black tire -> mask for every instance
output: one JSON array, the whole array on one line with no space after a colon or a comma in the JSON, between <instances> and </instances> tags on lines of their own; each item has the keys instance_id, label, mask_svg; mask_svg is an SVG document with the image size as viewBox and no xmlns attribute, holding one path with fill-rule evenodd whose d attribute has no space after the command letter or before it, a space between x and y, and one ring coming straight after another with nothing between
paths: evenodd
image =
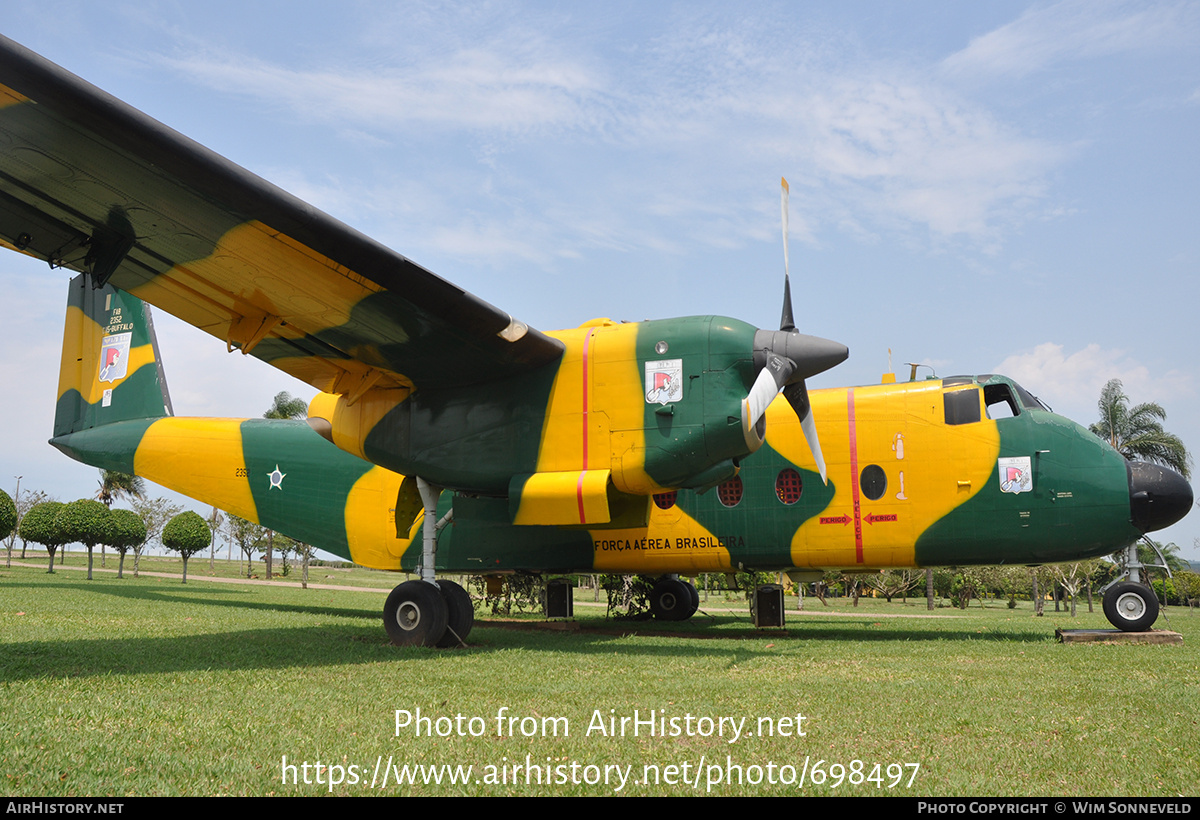
<instances>
[{"instance_id":1,"label":"black tire","mask_svg":"<svg viewBox=\"0 0 1200 820\"><path fill-rule=\"evenodd\" d=\"M443 580L437 582L448 611L448 620L447 627L442 637L436 644L439 648L450 648L464 645L474 623L474 606L469 594L461 585L453 581Z\"/></svg>"},{"instance_id":2,"label":"black tire","mask_svg":"<svg viewBox=\"0 0 1200 820\"><path fill-rule=\"evenodd\" d=\"M1159 603L1153 590L1139 583L1126 581L1116 584L1105 593L1103 600L1103 610L1107 619L1120 630L1128 632L1148 631L1159 615Z\"/></svg>"},{"instance_id":3,"label":"black tire","mask_svg":"<svg viewBox=\"0 0 1200 820\"><path fill-rule=\"evenodd\" d=\"M689 610L685 619L689 618L698 611L700 600L698 591L694 584L683 580L683 583L689 592L691 601Z\"/></svg>"},{"instance_id":4,"label":"black tire","mask_svg":"<svg viewBox=\"0 0 1200 820\"><path fill-rule=\"evenodd\" d=\"M677 579L664 578L657 581L652 590L650 598L650 607L655 619L669 621L679 621L686 620L695 611L691 609L692 596L688 589L689 585Z\"/></svg>"},{"instance_id":5,"label":"black tire","mask_svg":"<svg viewBox=\"0 0 1200 820\"><path fill-rule=\"evenodd\" d=\"M424 581L406 581L396 587L388 596L384 609L384 625L392 644L399 646L436 646L446 631L448 616L448 608L438 587Z\"/></svg>"}]
</instances>

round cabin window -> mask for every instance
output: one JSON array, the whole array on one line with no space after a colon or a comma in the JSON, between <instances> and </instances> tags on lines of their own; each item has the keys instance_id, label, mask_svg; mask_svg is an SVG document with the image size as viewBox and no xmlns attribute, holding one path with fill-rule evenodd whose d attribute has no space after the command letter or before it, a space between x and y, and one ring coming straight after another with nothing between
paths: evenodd
<instances>
[{"instance_id":1,"label":"round cabin window","mask_svg":"<svg viewBox=\"0 0 1200 820\"><path fill-rule=\"evenodd\" d=\"M737 505L742 498L743 492L743 483L739 475L719 485L718 490L718 498L721 504L727 507L733 507Z\"/></svg>"},{"instance_id":2,"label":"round cabin window","mask_svg":"<svg viewBox=\"0 0 1200 820\"><path fill-rule=\"evenodd\" d=\"M885 472L880 466L872 464L863 469L860 476L860 487L863 494L870 500L877 500L883 496L887 487L887 480Z\"/></svg>"},{"instance_id":3,"label":"round cabin window","mask_svg":"<svg viewBox=\"0 0 1200 820\"><path fill-rule=\"evenodd\" d=\"M775 486L777 496L782 503L789 506L798 502L802 493L802 479L798 472L790 468L786 468L778 474Z\"/></svg>"}]
</instances>

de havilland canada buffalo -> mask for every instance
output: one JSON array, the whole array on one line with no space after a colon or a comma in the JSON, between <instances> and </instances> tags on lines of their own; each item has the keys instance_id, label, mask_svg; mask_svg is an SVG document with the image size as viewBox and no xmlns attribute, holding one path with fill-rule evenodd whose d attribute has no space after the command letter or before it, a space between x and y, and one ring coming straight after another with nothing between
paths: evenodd
<instances>
[{"instance_id":1,"label":"de havilland canada buffalo","mask_svg":"<svg viewBox=\"0 0 1200 820\"><path fill-rule=\"evenodd\" d=\"M8 39L0 42L0 244L72 271L52 445L86 464L135 474L369 567L418 573L392 590L383 613L388 636L398 645L456 645L471 629L474 610L465 590L437 574L614 572L655 576L651 607L661 619L687 619L699 605L695 587L679 576L745 570L785 572L802 581L826 571L996 564L1040 565L1126 552L1124 576L1104 592L1104 613L1120 630L1147 630L1158 616L1158 601L1141 580L1134 542L1183 518L1193 502L1191 487L1170 468L1127 460L1106 442L1050 410L1013 380L992 374L808 391L805 380L845 360L847 347L797 331L785 279L781 327L765 329L716 314L625 323L600 318L567 330L537 330L304 203ZM167 312L319 389L305 421L176 417L171 408L148 305Z\"/></svg>"}]
</instances>

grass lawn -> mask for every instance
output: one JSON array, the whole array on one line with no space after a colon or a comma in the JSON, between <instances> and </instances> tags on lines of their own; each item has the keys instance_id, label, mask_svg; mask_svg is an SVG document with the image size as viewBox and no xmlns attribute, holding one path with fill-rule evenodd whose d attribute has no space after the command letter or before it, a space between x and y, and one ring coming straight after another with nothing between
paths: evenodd
<instances>
[{"instance_id":1,"label":"grass lawn","mask_svg":"<svg viewBox=\"0 0 1200 820\"><path fill-rule=\"evenodd\" d=\"M1197 794L1200 705L1200 617L1175 607L1156 625L1184 633L1183 646L1062 645L1054 641L1054 628L1107 628L1101 613L1032 615L1030 604L927 612L922 599L903 603L806 601L808 614L789 613L788 630L758 633L748 624L742 604L712 600L686 625L603 621L603 608L577 605L580 633L476 625L467 650L399 649L388 645L379 619L384 597L379 593L209 581L207 558L190 561L188 585L169 577L46 572L43 566L0 568L0 763L6 796L398 794L687 794L1091 795L1165 796ZM396 575L319 568L311 582L391 588ZM396 774L419 764L442 776L442 783L396 783ZM444 765L471 767L466 783L452 783ZM87 561L73 552L68 567Z\"/></svg>"}]
</instances>

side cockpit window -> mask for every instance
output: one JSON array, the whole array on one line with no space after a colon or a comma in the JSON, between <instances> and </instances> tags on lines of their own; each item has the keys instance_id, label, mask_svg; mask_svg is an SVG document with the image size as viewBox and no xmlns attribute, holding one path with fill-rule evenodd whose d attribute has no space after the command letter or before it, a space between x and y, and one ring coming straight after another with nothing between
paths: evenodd
<instances>
[{"instance_id":1,"label":"side cockpit window","mask_svg":"<svg viewBox=\"0 0 1200 820\"><path fill-rule=\"evenodd\" d=\"M1016 390L1024 407L1030 410L1041 410L1049 412L1050 408L1037 398L1019 385L1014 385Z\"/></svg>"},{"instance_id":2,"label":"side cockpit window","mask_svg":"<svg viewBox=\"0 0 1200 820\"><path fill-rule=\"evenodd\" d=\"M944 391L944 401L945 423L949 425L959 425L981 421L979 394L978 388L963 389L950 390Z\"/></svg>"},{"instance_id":3,"label":"side cockpit window","mask_svg":"<svg viewBox=\"0 0 1200 820\"><path fill-rule=\"evenodd\" d=\"M985 385L984 392L984 401L986 408L987 418L994 420L1014 417L1020 414L1021 409L1008 384L1001 383Z\"/></svg>"}]
</instances>

